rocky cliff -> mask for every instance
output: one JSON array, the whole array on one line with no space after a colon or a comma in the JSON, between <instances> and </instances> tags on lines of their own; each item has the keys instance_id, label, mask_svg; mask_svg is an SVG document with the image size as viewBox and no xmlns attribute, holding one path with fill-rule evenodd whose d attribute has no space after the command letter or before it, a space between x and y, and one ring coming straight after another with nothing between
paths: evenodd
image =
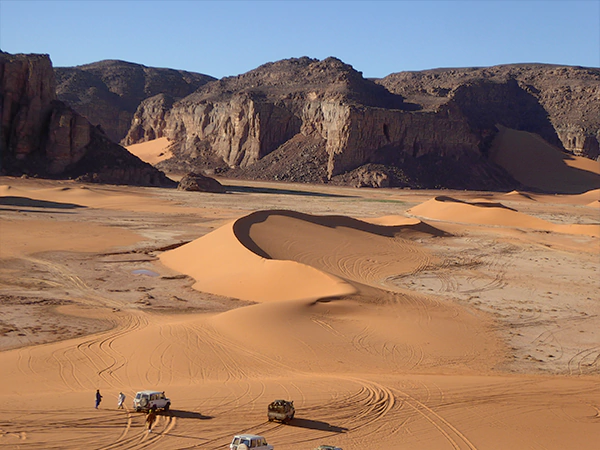
<instances>
[{"instance_id":1,"label":"rocky cliff","mask_svg":"<svg viewBox=\"0 0 600 450\"><path fill-rule=\"evenodd\" d=\"M600 154L599 146L600 136L600 69L569 66L538 64L515 64L481 68L437 69L415 72L403 72L392 74L376 82L392 92L406 97L408 101L420 104L424 110L434 110L451 101L460 101L469 118L490 117L503 107L503 100L499 98L490 102L490 98L483 99L476 95L467 93L475 86L483 83L512 84L514 92L519 94L522 99L529 97L527 108L504 112L504 121L511 114L522 114L526 111L531 118L539 118L546 114L550 125L559 141L556 141L551 130L547 126L545 131L531 128L529 124L524 124L523 130L536 132L552 143L560 146L576 155L597 159ZM470 105L470 111L465 110L465 101Z\"/></svg>"},{"instance_id":2,"label":"rocky cliff","mask_svg":"<svg viewBox=\"0 0 600 450\"><path fill-rule=\"evenodd\" d=\"M110 139L120 143L125 137L130 127L134 113L143 100L161 94L174 99L180 99L192 93L199 87L216 79L207 75L165 68L155 68L129 62L113 60L107 60L75 67L60 67L54 69L57 82L57 93L58 99L65 102L95 125L99 125ZM125 146L132 142L123 142Z\"/></svg>"},{"instance_id":3,"label":"rocky cliff","mask_svg":"<svg viewBox=\"0 0 600 450\"><path fill-rule=\"evenodd\" d=\"M62 102L56 99L56 86L53 69L48 55L13 55L0 52L0 101L1 105L0 152L0 170L5 174L17 175L24 174L52 177L83 177L91 181L156 186L171 186L175 184L160 171L142 161L111 141L95 126Z\"/></svg>"},{"instance_id":4,"label":"rocky cliff","mask_svg":"<svg viewBox=\"0 0 600 450\"><path fill-rule=\"evenodd\" d=\"M598 136L600 132L599 71L594 69L537 65L500 66L486 69L439 70L394 74L380 80L365 79L362 74L335 58L322 60L300 58L269 63L245 74L208 83L192 94L171 104L167 98L152 98L139 107L128 137L129 142L154 136L166 136L172 143L173 158L160 164L167 170L186 172L208 170L234 177L313 182L337 182L368 186L404 186L438 188L513 189L523 187L488 158L489 150L500 126L536 133L554 146L595 159L598 155Z\"/></svg>"}]
</instances>

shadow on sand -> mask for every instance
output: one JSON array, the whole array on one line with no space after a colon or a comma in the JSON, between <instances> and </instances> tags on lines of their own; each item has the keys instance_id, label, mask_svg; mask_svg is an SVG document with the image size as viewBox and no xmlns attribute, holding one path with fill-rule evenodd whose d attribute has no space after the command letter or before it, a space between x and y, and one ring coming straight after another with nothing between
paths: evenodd
<instances>
[{"instance_id":1,"label":"shadow on sand","mask_svg":"<svg viewBox=\"0 0 600 450\"><path fill-rule=\"evenodd\" d=\"M248 193L276 194L283 195L290 195L307 196L318 197L341 198L356 198L355 196L351 196L338 194L329 194L317 192L313 192L297 190L260 187L236 186L224 185L227 192Z\"/></svg>"},{"instance_id":2,"label":"shadow on sand","mask_svg":"<svg viewBox=\"0 0 600 450\"><path fill-rule=\"evenodd\" d=\"M286 425L290 426L330 432L335 433L344 433L348 431L347 428L335 426L330 424L326 422L321 421L298 418L294 418Z\"/></svg>"},{"instance_id":3,"label":"shadow on sand","mask_svg":"<svg viewBox=\"0 0 600 450\"><path fill-rule=\"evenodd\" d=\"M167 412L163 411L156 414L176 417L179 418L190 419L205 420L209 420L213 418L213 416L208 416L197 412L171 409Z\"/></svg>"},{"instance_id":4,"label":"shadow on sand","mask_svg":"<svg viewBox=\"0 0 600 450\"><path fill-rule=\"evenodd\" d=\"M39 200L23 197L6 196L4 197L0 197L0 205L23 207L49 208L58 209L67 209L84 208L86 207L77 204L67 203L63 203Z\"/></svg>"}]
</instances>

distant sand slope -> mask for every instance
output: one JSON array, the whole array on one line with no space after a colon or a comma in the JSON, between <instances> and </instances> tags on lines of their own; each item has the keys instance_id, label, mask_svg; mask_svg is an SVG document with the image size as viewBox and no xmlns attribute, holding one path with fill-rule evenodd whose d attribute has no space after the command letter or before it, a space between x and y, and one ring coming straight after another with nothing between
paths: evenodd
<instances>
[{"instance_id":1,"label":"distant sand slope","mask_svg":"<svg viewBox=\"0 0 600 450\"><path fill-rule=\"evenodd\" d=\"M600 225L565 224L556 224L518 212L501 204L486 201L468 202L445 196L439 196L409 210L408 213L421 217L444 221L473 224L525 228L571 234L578 234L590 236L600 236Z\"/></svg>"},{"instance_id":2,"label":"distant sand slope","mask_svg":"<svg viewBox=\"0 0 600 450\"><path fill-rule=\"evenodd\" d=\"M260 302L277 300L312 299L350 294L356 290L345 281L378 286L387 276L413 272L428 264L432 257L406 238L413 236L426 236L443 235L441 231L417 221L409 225L394 226L381 226L342 216L314 216L291 211L260 211L244 217L184 246L161 255L161 261L171 268L194 277L196 290Z\"/></svg>"},{"instance_id":3,"label":"distant sand slope","mask_svg":"<svg viewBox=\"0 0 600 450\"><path fill-rule=\"evenodd\" d=\"M19 202L11 200L15 206L30 206L52 208L70 208L85 207L121 210L148 211L163 211L168 212L178 209L153 197L152 201L146 201L151 197L144 195L129 195L129 188L109 187L100 185L92 187L74 183L64 182L68 186L44 188L25 188L8 185L0 185L0 199L4 198L4 204L8 204L6 198L20 198ZM39 203L40 202L47 202L47 204Z\"/></svg>"},{"instance_id":4,"label":"distant sand slope","mask_svg":"<svg viewBox=\"0 0 600 450\"><path fill-rule=\"evenodd\" d=\"M535 202L561 204L578 205L594 207L600 202L600 189L595 189L579 194L572 194L560 195L556 194L552 195L546 194L537 194L529 192L512 191L501 196L507 200L514 201L529 202L527 203Z\"/></svg>"},{"instance_id":5,"label":"distant sand slope","mask_svg":"<svg viewBox=\"0 0 600 450\"><path fill-rule=\"evenodd\" d=\"M495 139L490 152L491 160L505 169L518 181L526 186L549 192L564 193L580 193L600 187L600 163L587 158L568 155L557 148L549 144L537 135L532 133L501 127L499 134Z\"/></svg>"},{"instance_id":6,"label":"distant sand slope","mask_svg":"<svg viewBox=\"0 0 600 450\"><path fill-rule=\"evenodd\" d=\"M145 162L154 165L173 156L169 148L170 143L166 137L162 137L151 141L131 145L125 148L130 152Z\"/></svg>"}]
</instances>

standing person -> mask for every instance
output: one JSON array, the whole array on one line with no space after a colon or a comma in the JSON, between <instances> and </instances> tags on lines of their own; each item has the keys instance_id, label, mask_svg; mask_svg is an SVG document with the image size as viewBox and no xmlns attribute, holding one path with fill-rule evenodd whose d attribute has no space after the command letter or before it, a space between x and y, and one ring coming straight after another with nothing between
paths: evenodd
<instances>
[{"instance_id":1,"label":"standing person","mask_svg":"<svg viewBox=\"0 0 600 450\"><path fill-rule=\"evenodd\" d=\"M152 432L152 427L157 418L156 415L156 407L154 404L151 409L150 409L146 418L146 422L148 426L148 432Z\"/></svg>"},{"instance_id":2,"label":"standing person","mask_svg":"<svg viewBox=\"0 0 600 450\"><path fill-rule=\"evenodd\" d=\"M95 407L97 410L100 404L102 399L102 395L100 393L99 389L97 389L96 394Z\"/></svg>"},{"instance_id":3,"label":"standing person","mask_svg":"<svg viewBox=\"0 0 600 450\"><path fill-rule=\"evenodd\" d=\"M122 392L120 392L118 398L118 409L123 409L123 405L126 397Z\"/></svg>"}]
</instances>

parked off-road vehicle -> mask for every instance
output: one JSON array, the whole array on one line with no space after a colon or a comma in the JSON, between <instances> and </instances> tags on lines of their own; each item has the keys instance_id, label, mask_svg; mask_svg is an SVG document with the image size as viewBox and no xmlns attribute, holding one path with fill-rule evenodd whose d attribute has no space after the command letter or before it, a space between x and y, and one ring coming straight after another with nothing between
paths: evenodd
<instances>
[{"instance_id":1,"label":"parked off-road vehicle","mask_svg":"<svg viewBox=\"0 0 600 450\"><path fill-rule=\"evenodd\" d=\"M268 444L265 438L261 436L249 434L242 434L234 436L234 437L230 445L230 450L272 450L275 448L273 446Z\"/></svg>"},{"instance_id":2,"label":"parked off-road vehicle","mask_svg":"<svg viewBox=\"0 0 600 450\"><path fill-rule=\"evenodd\" d=\"M163 409L164 411L168 411L171 404L170 399L166 397L164 391L158 391L145 390L136 393L133 402L133 408L138 412L143 411L147 411L153 408L158 409Z\"/></svg>"},{"instance_id":3,"label":"parked off-road vehicle","mask_svg":"<svg viewBox=\"0 0 600 450\"><path fill-rule=\"evenodd\" d=\"M287 423L293 419L295 414L295 409L293 401L280 400L276 400L268 405L268 421L279 421L283 423Z\"/></svg>"}]
</instances>

